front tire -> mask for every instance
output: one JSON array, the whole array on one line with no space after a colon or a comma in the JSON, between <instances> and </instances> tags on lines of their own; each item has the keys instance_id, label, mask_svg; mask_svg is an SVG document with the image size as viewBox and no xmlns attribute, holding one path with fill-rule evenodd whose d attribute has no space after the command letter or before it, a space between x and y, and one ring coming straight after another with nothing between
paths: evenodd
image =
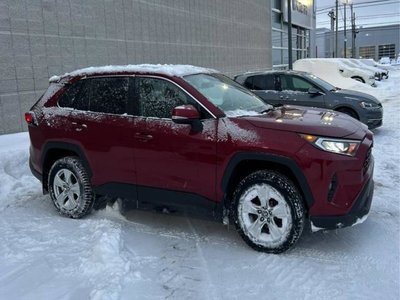
<instances>
[{"instance_id":1,"label":"front tire","mask_svg":"<svg viewBox=\"0 0 400 300\"><path fill-rule=\"evenodd\" d=\"M356 112L353 110L349 108L345 108L341 107L343 108L339 108L336 110L342 113L346 114L354 118L354 119L359 120L359 118Z\"/></svg>"},{"instance_id":2,"label":"front tire","mask_svg":"<svg viewBox=\"0 0 400 300\"><path fill-rule=\"evenodd\" d=\"M49 173L49 179L48 184L50 196L56 208L61 215L72 218L80 218L90 213L94 203L95 198L89 179L87 172L82 163L77 157L65 157L56 161L52 166Z\"/></svg>"},{"instance_id":3,"label":"front tire","mask_svg":"<svg viewBox=\"0 0 400 300\"><path fill-rule=\"evenodd\" d=\"M274 171L262 170L253 173L244 178L239 184L234 192L231 210L231 217L239 233L243 239L249 246L258 251L279 254L293 247L299 238L303 230L305 221L305 211L302 198L296 187L286 176Z\"/></svg>"}]
</instances>

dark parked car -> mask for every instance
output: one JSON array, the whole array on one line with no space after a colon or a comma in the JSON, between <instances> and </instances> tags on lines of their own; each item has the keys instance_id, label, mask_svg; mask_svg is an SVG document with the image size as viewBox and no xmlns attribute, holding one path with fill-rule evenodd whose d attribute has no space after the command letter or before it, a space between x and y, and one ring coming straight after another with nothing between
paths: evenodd
<instances>
[{"instance_id":1,"label":"dark parked car","mask_svg":"<svg viewBox=\"0 0 400 300\"><path fill-rule=\"evenodd\" d=\"M383 111L382 104L374 97L370 95L356 91L340 89L317 77L309 73L298 71L265 71L267 72L247 73L237 76L233 79L255 93L266 102L275 106L283 104L308 106L331 109L337 111L347 114L360 121L368 125L371 130L382 125Z\"/></svg>"},{"instance_id":2,"label":"dark parked car","mask_svg":"<svg viewBox=\"0 0 400 300\"><path fill-rule=\"evenodd\" d=\"M230 218L245 241L256 250L275 253L283 252L293 246L300 236L306 221L311 221L313 229L334 229L361 223L369 212L373 194L373 134L361 123L346 115L315 108L295 107L270 107L245 88L218 72L197 67L140 65L136 66L104 67L83 69L60 77L53 77L47 91L25 116L29 129L30 141L30 165L32 172L42 183L44 192L49 194L57 210L64 216L78 218L87 215L101 196L124 198L135 207L144 208L151 206L192 212L225 222Z\"/></svg>"}]
</instances>

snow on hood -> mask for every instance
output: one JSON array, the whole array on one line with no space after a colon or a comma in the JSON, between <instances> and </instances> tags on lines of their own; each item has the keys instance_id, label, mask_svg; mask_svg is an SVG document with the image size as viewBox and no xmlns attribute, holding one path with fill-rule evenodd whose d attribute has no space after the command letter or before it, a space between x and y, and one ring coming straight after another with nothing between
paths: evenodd
<instances>
[{"instance_id":1,"label":"snow on hood","mask_svg":"<svg viewBox=\"0 0 400 300\"><path fill-rule=\"evenodd\" d=\"M306 133L321 136L359 139L361 140L365 135L367 131L367 126L356 120L344 114L332 111L321 109L308 107L294 106L284 106L262 115L245 117L251 124L259 128L276 129L301 133Z\"/></svg>"},{"instance_id":2,"label":"snow on hood","mask_svg":"<svg viewBox=\"0 0 400 300\"><path fill-rule=\"evenodd\" d=\"M213 69L206 68L189 65L156 64L141 64L139 65L110 65L106 66L90 67L76 70L70 73L66 73L61 76L52 76L48 81L53 82L60 80L61 78L71 76L71 77L78 76L91 75L109 73L120 73L124 72L141 73L153 73L164 74L169 76L173 76L182 77L188 75L202 73L220 73Z\"/></svg>"}]
</instances>

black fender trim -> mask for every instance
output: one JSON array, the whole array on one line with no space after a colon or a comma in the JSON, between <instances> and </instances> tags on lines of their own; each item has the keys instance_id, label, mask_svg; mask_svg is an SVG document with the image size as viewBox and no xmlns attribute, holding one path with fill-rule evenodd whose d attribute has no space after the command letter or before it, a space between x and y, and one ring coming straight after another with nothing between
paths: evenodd
<instances>
[{"instance_id":1,"label":"black fender trim","mask_svg":"<svg viewBox=\"0 0 400 300\"><path fill-rule=\"evenodd\" d=\"M43 149L43 153L41 161L42 167L43 169L45 164L48 153L52 150L55 149L65 150L76 153L81 160L90 178L92 177L92 171L89 163L86 157L86 156L80 146L75 144L65 142L51 141L47 143L46 143Z\"/></svg>"},{"instance_id":2,"label":"black fender trim","mask_svg":"<svg viewBox=\"0 0 400 300\"><path fill-rule=\"evenodd\" d=\"M30 159L29 161L29 165L31 172L34 176L36 178L41 182L42 182L43 178L42 179L42 174L39 172L34 168L32 163Z\"/></svg>"},{"instance_id":3,"label":"black fender trim","mask_svg":"<svg viewBox=\"0 0 400 300\"><path fill-rule=\"evenodd\" d=\"M304 194L306 203L309 208L314 204L314 198L308 183L301 169L296 162L289 158L288 157L265 153L253 153L241 152L234 155L229 162L224 172L222 183L222 190L225 194L227 191L231 177L235 169L240 162L248 160L255 161L262 161L269 162L282 165L290 169L294 175L298 183L302 193Z\"/></svg>"}]
</instances>

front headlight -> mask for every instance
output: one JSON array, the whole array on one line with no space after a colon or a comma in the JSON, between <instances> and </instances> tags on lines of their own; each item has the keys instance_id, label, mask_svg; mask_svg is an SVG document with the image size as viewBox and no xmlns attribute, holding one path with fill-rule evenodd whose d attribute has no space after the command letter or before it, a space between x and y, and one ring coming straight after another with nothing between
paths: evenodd
<instances>
[{"instance_id":1,"label":"front headlight","mask_svg":"<svg viewBox=\"0 0 400 300\"><path fill-rule=\"evenodd\" d=\"M306 134L300 134L301 137L315 146L320 149L325 151L343 155L351 156L355 156L361 141L354 140L336 139L337 138L319 137L315 136Z\"/></svg>"},{"instance_id":2,"label":"front headlight","mask_svg":"<svg viewBox=\"0 0 400 300\"><path fill-rule=\"evenodd\" d=\"M377 108L380 106L372 102L367 102L363 101L359 103L361 107L366 109L371 108Z\"/></svg>"}]
</instances>

